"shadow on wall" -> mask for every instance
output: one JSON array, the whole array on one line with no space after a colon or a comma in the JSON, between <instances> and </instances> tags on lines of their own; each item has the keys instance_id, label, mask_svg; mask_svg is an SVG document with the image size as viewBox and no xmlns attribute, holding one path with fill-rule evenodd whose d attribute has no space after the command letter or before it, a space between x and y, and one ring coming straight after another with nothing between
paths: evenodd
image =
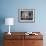
<instances>
[{"instance_id":1,"label":"shadow on wall","mask_svg":"<svg viewBox=\"0 0 46 46\"><path fill-rule=\"evenodd\" d=\"M0 46L3 46L3 35L4 33L2 31L2 25L4 25L5 21L5 17L4 16L0 16Z\"/></svg>"}]
</instances>

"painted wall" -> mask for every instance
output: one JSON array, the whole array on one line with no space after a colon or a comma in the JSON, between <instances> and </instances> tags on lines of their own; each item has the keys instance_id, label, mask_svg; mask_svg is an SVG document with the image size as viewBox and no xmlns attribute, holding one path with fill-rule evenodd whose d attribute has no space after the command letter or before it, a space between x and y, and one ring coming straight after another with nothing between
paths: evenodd
<instances>
[{"instance_id":1,"label":"painted wall","mask_svg":"<svg viewBox=\"0 0 46 46\"><path fill-rule=\"evenodd\" d=\"M21 32L26 31L32 32L30 31L36 31L45 32L46 30L46 0L1 0L1 10L0 8L1 12L1 16L0 14L1 17L6 17L4 18L9 17L13 17L15 19L15 23L14 26L11 27L11 31L23 31ZM18 22L18 9L22 9L20 8L24 8L33 9L31 8L35 9L35 23L22 23ZM1 27L2 32L8 31L8 26L7 26L3 24Z\"/></svg>"}]
</instances>

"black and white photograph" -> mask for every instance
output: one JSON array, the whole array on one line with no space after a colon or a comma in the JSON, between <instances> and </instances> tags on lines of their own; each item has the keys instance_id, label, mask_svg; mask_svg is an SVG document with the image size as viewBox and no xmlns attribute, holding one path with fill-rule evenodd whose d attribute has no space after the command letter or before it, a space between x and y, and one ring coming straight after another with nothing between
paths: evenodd
<instances>
[{"instance_id":1,"label":"black and white photograph","mask_svg":"<svg viewBox=\"0 0 46 46\"><path fill-rule=\"evenodd\" d=\"M18 13L19 17L19 22L34 22L35 20L35 9L19 9L19 15Z\"/></svg>"}]
</instances>

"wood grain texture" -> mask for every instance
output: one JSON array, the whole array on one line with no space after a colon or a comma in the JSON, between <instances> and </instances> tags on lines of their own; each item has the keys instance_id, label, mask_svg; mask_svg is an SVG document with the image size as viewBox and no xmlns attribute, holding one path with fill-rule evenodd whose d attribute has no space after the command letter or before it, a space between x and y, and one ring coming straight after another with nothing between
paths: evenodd
<instances>
[{"instance_id":1,"label":"wood grain texture","mask_svg":"<svg viewBox=\"0 0 46 46\"><path fill-rule=\"evenodd\" d=\"M43 46L43 35L39 32L34 32L37 33L39 35L25 35L25 32L10 32L13 34L9 35L8 35L6 31L4 34L4 46Z\"/></svg>"}]
</instances>

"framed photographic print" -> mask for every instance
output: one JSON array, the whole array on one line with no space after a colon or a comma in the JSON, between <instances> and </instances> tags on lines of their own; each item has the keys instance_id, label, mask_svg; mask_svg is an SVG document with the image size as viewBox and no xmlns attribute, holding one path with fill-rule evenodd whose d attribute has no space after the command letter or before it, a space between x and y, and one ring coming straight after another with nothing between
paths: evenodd
<instances>
[{"instance_id":1,"label":"framed photographic print","mask_svg":"<svg viewBox=\"0 0 46 46\"><path fill-rule=\"evenodd\" d=\"M19 20L18 18L19 22L25 22L23 23L30 22L32 23L35 22L35 9L19 9L18 12L19 17L18 15Z\"/></svg>"}]
</instances>

